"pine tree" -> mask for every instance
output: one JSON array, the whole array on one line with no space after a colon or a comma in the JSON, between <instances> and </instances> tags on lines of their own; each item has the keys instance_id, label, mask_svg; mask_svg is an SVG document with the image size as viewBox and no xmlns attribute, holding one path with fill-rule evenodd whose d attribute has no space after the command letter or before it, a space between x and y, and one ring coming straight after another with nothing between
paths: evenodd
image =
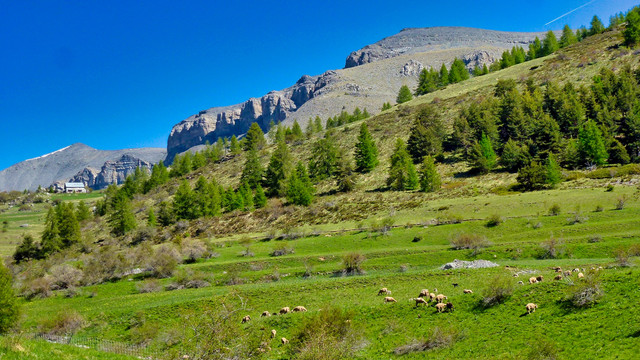
<instances>
[{"instance_id":1,"label":"pine tree","mask_svg":"<svg viewBox=\"0 0 640 360\"><path fill-rule=\"evenodd\" d=\"M627 24L623 33L625 41L625 45L630 46L634 46L640 42L640 10L634 9L627 14L626 18Z\"/></svg>"},{"instance_id":2,"label":"pine tree","mask_svg":"<svg viewBox=\"0 0 640 360\"><path fill-rule=\"evenodd\" d=\"M378 164L378 149L368 129L367 124L363 122L360 127L360 133L358 137L358 141L356 144L355 155L356 169L358 172L365 173L372 171Z\"/></svg>"},{"instance_id":3,"label":"pine tree","mask_svg":"<svg viewBox=\"0 0 640 360\"><path fill-rule=\"evenodd\" d=\"M529 50L527 55L530 60L543 56L542 53L542 45L540 40L536 35L536 37L533 43L529 44Z\"/></svg>"},{"instance_id":4,"label":"pine tree","mask_svg":"<svg viewBox=\"0 0 640 360\"><path fill-rule=\"evenodd\" d=\"M429 156L425 156L420 170L420 187L421 191L426 192L433 192L438 190L441 185L441 181L440 176L436 168L433 157Z\"/></svg>"},{"instance_id":5,"label":"pine tree","mask_svg":"<svg viewBox=\"0 0 640 360\"><path fill-rule=\"evenodd\" d=\"M334 132L328 131L325 135L325 137L316 141L313 146L311 152L311 157L309 161L309 175L317 182L326 179L334 174L338 156L338 151L333 133Z\"/></svg>"},{"instance_id":6,"label":"pine tree","mask_svg":"<svg viewBox=\"0 0 640 360\"><path fill-rule=\"evenodd\" d=\"M502 54L501 61L500 59L501 68L504 69L514 65L515 64L515 60L511 53L509 51L505 50Z\"/></svg>"},{"instance_id":7,"label":"pine tree","mask_svg":"<svg viewBox=\"0 0 640 360\"><path fill-rule=\"evenodd\" d=\"M445 130L439 114L432 106L428 106L421 109L417 115L410 131L410 135L407 148L415 163L419 163L427 155L439 155L442 151L442 141L445 137Z\"/></svg>"},{"instance_id":8,"label":"pine tree","mask_svg":"<svg viewBox=\"0 0 640 360\"><path fill-rule=\"evenodd\" d=\"M410 189L414 182L417 184L417 175L415 175L415 179L410 179L410 173L415 173L415 167L407 150L405 143L402 139L397 139L394 151L390 160L389 176L387 179L387 185L396 190L401 190ZM411 171L412 167L414 171Z\"/></svg>"},{"instance_id":9,"label":"pine tree","mask_svg":"<svg viewBox=\"0 0 640 360\"><path fill-rule=\"evenodd\" d=\"M79 242L81 238L79 223L75 215L73 203L66 203L62 202L56 208L57 223L59 234L63 247L68 247ZM127 198L122 192L118 192L124 197Z\"/></svg>"},{"instance_id":10,"label":"pine tree","mask_svg":"<svg viewBox=\"0 0 640 360\"><path fill-rule=\"evenodd\" d=\"M85 202L84 201L80 201L77 205L76 213L76 217L79 222L81 222L90 218L91 217L91 213L89 208Z\"/></svg>"},{"instance_id":11,"label":"pine tree","mask_svg":"<svg viewBox=\"0 0 640 360\"><path fill-rule=\"evenodd\" d=\"M147 226L151 227L155 227L157 224L157 220L154 209L151 206L148 210L147 219Z\"/></svg>"},{"instance_id":12,"label":"pine tree","mask_svg":"<svg viewBox=\"0 0 640 360\"><path fill-rule=\"evenodd\" d=\"M200 216L207 216L212 215L211 204L211 200L209 195L210 187L208 182L205 177L201 175L196 182L193 192L193 201L195 208L194 212L195 212Z\"/></svg>"},{"instance_id":13,"label":"pine tree","mask_svg":"<svg viewBox=\"0 0 640 360\"><path fill-rule=\"evenodd\" d=\"M189 220L197 218L199 214L199 210L197 204L195 196L187 180L184 180L180 185L177 190L174 196L173 203L173 210L175 214L178 219L185 219Z\"/></svg>"},{"instance_id":14,"label":"pine tree","mask_svg":"<svg viewBox=\"0 0 640 360\"><path fill-rule=\"evenodd\" d=\"M45 256L52 253L59 251L63 246L58 227L58 218L56 214L55 208L50 208L47 213L45 220L45 228L41 236L41 245L42 251Z\"/></svg>"},{"instance_id":15,"label":"pine tree","mask_svg":"<svg viewBox=\"0 0 640 360\"><path fill-rule=\"evenodd\" d=\"M112 233L118 236L124 235L131 230L135 229L137 225L131 206L129 198L119 192L114 199L114 204L108 220Z\"/></svg>"},{"instance_id":16,"label":"pine tree","mask_svg":"<svg viewBox=\"0 0 640 360\"><path fill-rule=\"evenodd\" d=\"M559 45L562 48L566 47L578 42L578 40L572 29L568 26L570 25L565 25L563 29L563 31L562 36L561 36Z\"/></svg>"},{"instance_id":17,"label":"pine tree","mask_svg":"<svg viewBox=\"0 0 640 360\"><path fill-rule=\"evenodd\" d=\"M592 165L602 165L606 163L608 156L601 132L593 121L587 121L582 127L579 132L578 139L578 152L583 164Z\"/></svg>"},{"instance_id":18,"label":"pine tree","mask_svg":"<svg viewBox=\"0 0 640 360\"><path fill-rule=\"evenodd\" d=\"M229 150L232 155L236 155L240 153L241 149L241 147L235 135L233 135L230 142L229 149Z\"/></svg>"},{"instance_id":19,"label":"pine tree","mask_svg":"<svg viewBox=\"0 0 640 360\"><path fill-rule=\"evenodd\" d=\"M454 84L452 83L457 83L468 79L470 75L464 63L461 59L455 58L451 66L449 73L449 83Z\"/></svg>"},{"instance_id":20,"label":"pine tree","mask_svg":"<svg viewBox=\"0 0 640 360\"><path fill-rule=\"evenodd\" d=\"M406 85L402 85L397 96L396 101L399 105L408 101L412 100L413 97L409 88Z\"/></svg>"},{"instance_id":21,"label":"pine tree","mask_svg":"<svg viewBox=\"0 0 640 360\"><path fill-rule=\"evenodd\" d=\"M257 122L253 122L250 127L246 134L243 148L246 152L252 149L258 150L262 149L266 143L263 131L260 127ZM232 140L233 143L233 137Z\"/></svg>"},{"instance_id":22,"label":"pine tree","mask_svg":"<svg viewBox=\"0 0 640 360\"><path fill-rule=\"evenodd\" d=\"M322 119L318 116L316 116L316 117L314 120L314 132L321 132L323 129Z\"/></svg>"},{"instance_id":23,"label":"pine tree","mask_svg":"<svg viewBox=\"0 0 640 360\"><path fill-rule=\"evenodd\" d=\"M248 211L252 210L254 204L253 203L253 195L251 190L246 184L242 184L238 190L238 192L237 196L241 198L242 202L243 210Z\"/></svg>"},{"instance_id":24,"label":"pine tree","mask_svg":"<svg viewBox=\"0 0 640 360\"><path fill-rule=\"evenodd\" d=\"M193 170L192 157L192 153L188 151L182 155L180 159L180 162L178 166L178 170L179 176L185 175Z\"/></svg>"},{"instance_id":25,"label":"pine tree","mask_svg":"<svg viewBox=\"0 0 640 360\"><path fill-rule=\"evenodd\" d=\"M262 181L262 176L264 171L260 162L256 148L251 148L248 152L243 171L240 180L241 184L246 184L252 189L256 188L258 184Z\"/></svg>"},{"instance_id":26,"label":"pine tree","mask_svg":"<svg viewBox=\"0 0 640 360\"><path fill-rule=\"evenodd\" d=\"M299 161L294 171L292 171L287 181L288 182L286 196L288 201L293 204L298 205L307 206L312 203L314 190L308 175L306 168L302 162Z\"/></svg>"},{"instance_id":27,"label":"pine tree","mask_svg":"<svg viewBox=\"0 0 640 360\"><path fill-rule=\"evenodd\" d=\"M285 190L284 185L285 179L288 177L291 170L291 165L292 159L287 145L284 141L280 141L277 145L276 149L273 153L265 173L264 184L268 189L268 195L273 196L284 195Z\"/></svg>"},{"instance_id":28,"label":"pine tree","mask_svg":"<svg viewBox=\"0 0 640 360\"><path fill-rule=\"evenodd\" d=\"M16 263L20 263L21 262L39 258L47 254L42 254L42 251L38 247L34 240L33 236L29 234L25 234L21 243L16 249L13 255L13 258Z\"/></svg>"},{"instance_id":29,"label":"pine tree","mask_svg":"<svg viewBox=\"0 0 640 360\"><path fill-rule=\"evenodd\" d=\"M484 132L482 135L480 142L476 142L472 147L469 155L470 157L470 162L473 169L482 173L487 173L495 167L496 163L496 155L494 151L490 140Z\"/></svg>"},{"instance_id":30,"label":"pine tree","mask_svg":"<svg viewBox=\"0 0 640 360\"><path fill-rule=\"evenodd\" d=\"M300 126L297 120L298 119L294 120L294 123L291 130L292 137L292 141L300 141L303 137L304 135Z\"/></svg>"},{"instance_id":31,"label":"pine tree","mask_svg":"<svg viewBox=\"0 0 640 360\"><path fill-rule=\"evenodd\" d=\"M256 208L262 208L266 206L267 200L266 196L262 187L258 184L258 186L256 187L254 196L253 201Z\"/></svg>"},{"instance_id":32,"label":"pine tree","mask_svg":"<svg viewBox=\"0 0 640 360\"><path fill-rule=\"evenodd\" d=\"M20 313L18 301L18 298L15 296L12 283L13 283L11 272L2 264L0 264L0 335L7 333L15 326L19 319Z\"/></svg>"},{"instance_id":33,"label":"pine tree","mask_svg":"<svg viewBox=\"0 0 640 360\"><path fill-rule=\"evenodd\" d=\"M383 103L381 110L382 111L390 110L392 107L392 105L388 102L384 102L386 103Z\"/></svg>"},{"instance_id":34,"label":"pine tree","mask_svg":"<svg viewBox=\"0 0 640 360\"><path fill-rule=\"evenodd\" d=\"M439 73L438 82L438 87L443 87L449 84L449 72L444 62L441 66Z\"/></svg>"},{"instance_id":35,"label":"pine tree","mask_svg":"<svg viewBox=\"0 0 640 360\"><path fill-rule=\"evenodd\" d=\"M600 18L596 15L594 15L592 19L590 24L591 26L589 31L589 35L593 35L602 33L606 30Z\"/></svg>"},{"instance_id":36,"label":"pine tree","mask_svg":"<svg viewBox=\"0 0 640 360\"><path fill-rule=\"evenodd\" d=\"M528 149L526 145L520 146L517 142L510 138L505 145L499 162L507 171L513 172L517 172L521 168L529 164L531 160L529 154Z\"/></svg>"},{"instance_id":37,"label":"pine tree","mask_svg":"<svg viewBox=\"0 0 640 360\"><path fill-rule=\"evenodd\" d=\"M336 184L339 192L347 192L351 191L355 188L356 184L356 175L354 172L351 162L343 151L338 158L335 174Z\"/></svg>"},{"instance_id":38,"label":"pine tree","mask_svg":"<svg viewBox=\"0 0 640 360\"><path fill-rule=\"evenodd\" d=\"M415 190L419 188L419 177L415 166L413 162L409 161L406 166L407 168L407 179L405 187L405 190Z\"/></svg>"},{"instance_id":39,"label":"pine tree","mask_svg":"<svg viewBox=\"0 0 640 360\"><path fill-rule=\"evenodd\" d=\"M158 221L161 226L168 226L173 224L176 220L175 214L171 205L167 201L163 201L159 204L158 217Z\"/></svg>"},{"instance_id":40,"label":"pine tree","mask_svg":"<svg viewBox=\"0 0 640 360\"><path fill-rule=\"evenodd\" d=\"M149 178L145 183L143 187L143 192L146 193L155 188L166 183L169 179L169 174L162 160L157 164L152 167L151 174Z\"/></svg>"},{"instance_id":41,"label":"pine tree","mask_svg":"<svg viewBox=\"0 0 640 360\"><path fill-rule=\"evenodd\" d=\"M553 187L562 182L562 174L561 169L557 162L554 154L551 152L547 158L546 165L546 183Z\"/></svg>"},{"instance_id":42,"label":"pine tree","mask_svg":"<svg viewBox=\"0 0 640 360\"><path fill-rule=\"evenodd\" d=\"M543 41L542 52L542 56L546 56L551 54L558 50L559 49L559 45L556 37L554 32L550 30L549 30L546 35L546 36Z\"/></svg>"},{"instance_id":43,"label":"pine tree","mask_svg":"<svg viewBox=\"0 0 640 360\"><path fill-rule=\"evenodd\" d=\"M537 162L533 160L529 165L524 167L519 170L517 178L518 183L526 190L537 190L543 188L546 182L546 167Z\"/></svg>"},{"instance_id":44,"label":"pine tree","mask_svg":"<svg viewBox=\"0 0 640 360\"><path fill-rule=\"evenodd\" d=\"M418 86L416 90L416 95L423 95L435 91L438 87L438 83L439 79L438 74L432 67L429 71L424 67L420 74L419 79Z\"/></svg>"}]
</instances>

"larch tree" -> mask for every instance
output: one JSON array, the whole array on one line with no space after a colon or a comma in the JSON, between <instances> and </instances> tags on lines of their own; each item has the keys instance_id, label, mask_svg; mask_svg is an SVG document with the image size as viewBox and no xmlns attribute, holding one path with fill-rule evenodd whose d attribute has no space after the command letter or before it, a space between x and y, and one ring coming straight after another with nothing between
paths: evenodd
<instances>
[{"instance_id":1,"label":"larch tree","mask_svg":"<svg viewBox=\"0 0 640 360\"><path fill-rule=\"evenodd\" d=\"M355 155L356 169L358 172L365 173L372 171L378 164L378 149L368 129L367 124L363 122L360 127L360 133L358 137L358 141L356 144Z\"/></svg>"}]
</instances>

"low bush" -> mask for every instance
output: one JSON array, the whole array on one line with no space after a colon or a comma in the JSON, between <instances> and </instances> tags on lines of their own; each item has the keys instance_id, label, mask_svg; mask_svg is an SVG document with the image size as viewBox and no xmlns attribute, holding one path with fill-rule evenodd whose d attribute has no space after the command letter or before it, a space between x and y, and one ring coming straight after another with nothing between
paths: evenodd
<instances>
[{"instance_id":1,"label":"low bush","mask_svg":"<svg viewBox=\"0 0 640 360\"><path fill-rule=\"evenodd\" d=\"M151 293L158 292L162 290L162 287L160 283L155 279L150 279L142 281L137 284L136 285L136 289L138 293Z\"/></svg>"},{"instance_id":2,"label":"low bush","mask_svg":"<svg viewBox=\"0 0 640 360\"><path fill-rule=\"evenodd\" d=\"M616 202L615 207L616 210L620 210L624 209L627 200L626 196L621 196L623 197L619 197Z\"/></svg>"},{"instance_id":3,"label":"low bush","mask_svg":"<svg viewBox=\"0 0 640 360\"><path fill-rule=\"evenodd\" d=\"M365 272L362 268L362 263L367 259L361 253L353 252L348 254L343 257L343 272L347 275L355 275L362 274Z\"/></svg>"},{"instance_id":4,"label":"low bush","mask_svg":"<svg viewBox=\"0 0 640 360\"><path fill-rule=\"evenodd\" d=\"M281 243L277 245L271 253L271 256L276 257L294 253L294 248L289 246L285 243Z\"/></svg>"},{"instance_id":5,"label":"low bush","mask_svg":"<svg viewBox=\"0 0 640 360\"><path fill-rule=\"evenodd\" d=\"M565 299L567 303L577 308L585 308L590 307L597 303L603 297L602 285L598 271L590 271L585 274L584 279L580 279L572 284L568 290Z\"/></svg>"},{"instance_id":6,"label":"low bush","mask_svg":"<svg viewBox=\"0 0 640 360\"><path fill-rule=\"evenodd\" d=\"M565 254L564 248L564 244L563 240L556 238L552 236L551 238L544 242L540 246L540 251L537 257L539 259L556 259L560 257Z\"/></svg>"},{"instance_id":7,"label":"low bush","mask_svg":"<svg viewBox=\"0 0 640 360\"><path fill-rule=\"evenodd\" d=\"M475 234L465 233L461 233L453 236L450 241L451 246L455 250L469 249L473 250L472 255L479 253L483 249L491 245L485 237Z\"/></svg>"},{"instance_id":8,"label":"low bush","mask_svg":"<svg viewBox=\"0 0 640 360\"><path fill-rule=\"evenodd\" d=\"M174 277L174 281L165 288L168 290L175 290L187 288L201 288L210 286L209 280L206 274L202 272L196 271L189 269L182 269L176 273Z\"/></svg>"},{"instance_id":9,"label":"low bush","mask_svg":"<svg viewBox=\"0 0 640 360\"><path fill-rule=\"evenodd\" d=\"M174 246L170 244L163 244L156 248L153 254L148 261L147 265L152 277L163 278L169 277L172 275L178 264L182 260L182 256Z\"/></svg>"},{"instance_id":10,"label":"low bush","mask_svg":"<svg viewBox=\"0 0 640 360\"><path fill-rule=\"evenodd\" d=\"M206 244L202 241L197 239L187 239L182 242L181 247L181 252L183 257L187 263L194 263L199 259L204 257L208 252Z\"/></svg>"},{"instance_id":11,"label":"low bush","mask_svg":"<svg viewBox=\"0 0 640 360\"><path fill-rule=\"evenodd\" d=\"M557 204L553 204L550 208L548 214L551 216L556 216L560 214L561 210L560 206Z\"/></svg>"},{"instance_id":12,"label":"low bush","mask_svg":"<svg viewBox=\"0 0 640 360\"><path fill-rule=\"evenodd\" d=\"M52 294L53 279L49 274L44 276L35 278L31 280L26 282L21 289L20 294L28 299L41 298L46 298L51 296Z\"/></svg>"},{"instance_id":13,"label":"low bush","mask_svg":"<svg viewBox=\"0 0 640 360\"><path fill-rule=\"evenodd\" d=\"M461 333L454 328L443 328L436 326L431 331L431 333L428 338L420 341L416 340L406 345L398 347L394 350L394 355L402 355L417 352L427 351L437 349L447 348L451 346L462 337Z\"/></svg>"},{"instance_id":14,"label":"low bush","mask_svg":"<svg viewBox=\"0 0 640 360\"><path fill-rule=\"evenodd\" d=\"M514 289L513 280L509 277L505 275L496 275L488 281L487 285L483 292L483 297L480 301L480 306L483 308L488 308L504 302L511 297Z\"/></svg>"},{"instance_id":15,"label":"low bush","mask_svg":"<svg viewBox=\"0 0 640 360\"><path fill-rule=\"evenodd\" d=\"M83 272L75 267L68 264L54 265L49 271L53 282L52 287L54 290L61 289L66 289L71 288L77 286L83 277Z\"/></svg>"},{"instance_id":16,"label":"low bush","mask_svg":"<svg viewBox=\"0 0 640 360\"><path fill-rule=\"evenodd\" d=\"M46 335L65 336L72 335L85 326L86 322L83 316L74 310L71 310L60 313L52 318L45 318L38 326L38 332Z\"/></svg>"},{"instance_id":17,"label":"low bush","mask_svg":"<svg viewBox=\"0 0 640 360\"><path fill-rule=\"evenodd\" d=\"M499 225L503 222L503 218L500 215L496 214L492 214L494 215L490 215L487 219L486 226L489 227L494 227Z\"/></svg>"}]
</instances>

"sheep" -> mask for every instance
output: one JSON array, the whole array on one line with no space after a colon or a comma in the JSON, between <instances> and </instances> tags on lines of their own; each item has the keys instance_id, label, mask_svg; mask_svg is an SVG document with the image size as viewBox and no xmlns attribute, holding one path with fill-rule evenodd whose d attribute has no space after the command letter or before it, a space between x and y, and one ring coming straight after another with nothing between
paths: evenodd
<instances>
[{"instance_id":1,"label":"sheep","mask_svg":"<svg viewBox=\"0 0 640 360\"><path fill-rule=\"evenodd\" d=\"M288 307L284 307L280 309L279 314L281 315L288 314L290 312L290 308Z\"/></svg>"},{"instance_id":2,"label":"sheep","mask_svg":"<svg viewBox=\"0 0 640 360\"><path fill-rule=\"evenodd\" d=\"M556 272L562 272L562 268L558 266L554 267L549 268L553 270Z\"/></svg>"},{"instance_id":3,"label":"sheep","mask_svg":"<svg viewBox=\"0 0 640 360\"><path fill-rule=\"evenodd\" d=\"M453 287L457 287L460 285L457 283L453 283L452 285Z\"/></svg>"},{"instance_id":4,"label":"sheep","mask_svg":"<svg viewBox=\"0 0 640 360\"><path fill-rule=\"evenodd\" d=\"M289 340L283 337L281 339L281 343L284 345L289 343Z\"/></svg>"},{"instance_id":5,"label":"sheep","mask_svg":"<svg viewBox=\"0 0 640 360\"><path fill-rule=\"evenodd\" d=\"M297 306L291 311L296 312L305 312L308 310L303 306Z\"/></svg>"},{"instance_id":6,"label":"sheep","mask_svg":"<svg viewBox=\"0 0 640 360\"><path fill-rule=\"evenodd\" d=\"M423 289L418 296L418 297L423 298L428 297L429 295L429 293L428 289Z\"/></svg>"},{"instance_id":7,"label":"sheep","mask_svg":"<svg viewBox=\"0 0 640 360\"><path fill-rule=\"evenodd\" d=\"M412 299L412 300L416 302L416 307L420 304L428 305L426 300L420 297Z\"/></svg>"},{"instance_id":8,"label":"sheep","mask_svg":"<svg viewBox=\"0 0 640 360\"><path fill-rule=\"evenodd\" d=\"M436 306L437 312L441 313L442 312L445 310L446 306L447 305L443 303L440 303L436 304Z\"/></svg>"},{"instance_id":9,"label":"sheep","mask_svg":"<svg viewBox=\"0 0 640 360\"><path fill-rule=\"evenodd\" d=\"M272 314L268 311L264 311L261 315L261 317L270 317L271 315Z\"/></svg>"},{"instance_id":10,"label":"sheep","mask_svg":"<svg viewBox=\"0 0 640 360\"><path fill-rule=\"evenodd\" d=\"M252 318L248 315L242 318L242 323L246 323L250 321L251 319Z\"/></svg>"},{"instance_id":11,"label":"sheep","mask_svg":"<svg viewBox=\"0 0 640 360\"><path fill-rule=\"evenodd\" d=\"M398 302L392 297L385 297L384 300L385 303L394 302Z\"/></svg>"},{"instance_id":12,"label":"sheep","mask_svg":"<svg viewBox=\"0 0 640 360\"><path fill-rule=\"evenodd\" d=\"M580 272L580 269L576 268L571 271L573 272Z\"/></svg>"},{"instance_id":13,"label":"sheep","mask_svg":"<svg viewBox=\"0 0 640 360\"><path fill-rule=\"evenodd\" d=\"M583 279L584 277L584 275L581 271L579 274L578 272L578 277L579 279Z\"/></svg>"},{"instance_id":14,"label":"sheep","mask_svg":"<svg viewBox=\"0 0 640 360\"><path fill-rule=\"evenodd\" d=\"M434 288L433 293L437 293L438 292L437 288Z\"/></svg>"},{"instance_id":15,"label":"sheep","mask_svg":"<svg viewBox=\"0 0 640 360\"><path fill-rule=\"evenodd\" d=\"M537 276L536 279L538 282L542 282L543 280L543 276L541 275L539 276Z\"/></svg>"},{"instance_id":16,"label":"sheep","mask_svg":"<svg viewBox=\"0 0 640 360\"><path fill-rule=\"evenodd\" d=\"M381 295L389 295L391 294L391 290L390 292L386 287L381 289L378 292L378 296Z\"/></svg>"},{"instance_id":17,"label":"sheep","mask_svg":"<svg viewBox=\"0 0 640 360\"><path fill-rule=\"evenodd\" d=\"M469 289L464 289L463 292L465 294L473 294L473 291Z\"/></svg>"},{"instance_id":18,"label":"sheep","mask_svg":"<svg viewBox=\"0 0 640 360\"><path fill-rule=\"evenodd\" d=\"M563 276L559 274L560 275L556 275L554 278L554 280L562 280Z\"/></svg>"},{"instance_id":19,"label":"sheep","mask_svg":"<svg viewBox=\"0 0 640 360\"><path fill-rule=\"evenodd\" d=\"M535 310L538 308L538 305L533 303L528 303L526 306L527 313L529 314L536 311Z\"/></svg>"},{"instance_id":20,"label":"sheep","mask_svg":"<svg viewBox=\"0 0 640 360\"><path fill-rule=\"evenodd\" d=\"M271 337L272 339L275 338L275 337L277 333L275 329L272 329L271 332Z\"/></svg>"},{"instance_id":21,"label":"sheep","mask_svg":"<svg viewBox=\"0 0 640 360\"><path fill-rule=\"evenodd\" d=\"M436 294L434 293L429 293L429 297L428 301L434 301L436 298Z\"/></svg>"},{"instance_id":22,"label":"sheep","mask_svg":"<svg viewBox=\"0 0 640 360\"><path fill-rule=\"evenodd\" d=\"M520 285L524 285L523 281L518 281L519 286Z\"/></svg>"},{"instance_id":23,"label":"sheep","mask_svg":"<svg viewBox=\"0 0 640 360\"><path fill-rule=\"evenodd\" d=\"M446 311L453 312L454 310L454 306L451 302L447 302L446 305Z\"/></svg>"},{"instance_id":24,"label":"sheep","mask_svg":"<svg viewBox=\"0 0 640 360\"><path fill-rule=\"evenodd\" d=\"M440 294L436 296L436 301L437 303L441 303L446 299L448 299L447 296L443 295L444 294Z\"/></svg>"},{"instance_id":25,"label":"sheep","mask_svg":"<svg viewBox=\"0 0 640 360\"><path fill-rule=\"evenodd\" d=\"M566 270L564 273L564 274L566 277L570 277L572 274L571 270Z\"/></svg>"},{"instance_id":26,"label":"sheep","mask_svg":"<svg viewBox=\"0 0 640 360\"><path fill-rule=\"evenodd\" d=\"M532 277L529 279L529 283L532 284L537 283L538 281L536 277Z\"/></svg>"},{"instance_id":27,"label":"sheep","mask_svg":"<svg viewBox=\"0 0 640 360\"><path fill-rule=\"evenodd\" d=\"M518 273L514 273L513 276L514 277L519 277L519 274Z\"/></svg>"}]
</instances>

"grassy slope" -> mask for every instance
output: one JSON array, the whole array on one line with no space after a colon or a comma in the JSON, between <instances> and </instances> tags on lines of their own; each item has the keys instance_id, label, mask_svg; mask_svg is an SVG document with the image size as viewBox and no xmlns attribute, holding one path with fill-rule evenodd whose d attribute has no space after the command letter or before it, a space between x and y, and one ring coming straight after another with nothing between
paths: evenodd
<instances>
[{"instance_id":1,"label":"grassy slope","mask_svg":"<svg viewBox=\"0 0 640 360\"><path fill-rule=\"evenodd\" d=\"M84 295L69 299L60 295L47 299L24 302L24 327L32 331L42 319L74 309L82 314L92 323L80 333L120 341L131 340L130 324L140 311L159 328L161 334L181 325L180 314L233 291L249 300L246 311L255 320L246 327L273 328L286 338L312 312L330 303L356 311L355 325L361 326L368 345L359 353L361 358L393 358L393 348L426 336L434 326L456 327L465 336L451 348L434 351L437 358L526 358L531 339L545 338L556 345L562 358L581 359L585 353L604 358L632 358L640 343L640 311L636 306L640 298L640 270L612 266L603 273L605 298L592 309L571 311L560 302L568 286L565 281L518 287L512 298L503 305L484 311L475 308L487 278L497 273L512 271L504 268L451 271L438 270L440 265L454 259L489 259L504 265L541 272L548 280L554 275L548 267L558 265L568 268L613 265L612 250L636 244L640 235L638 189L625 180L611 192L605 192L605 185L619 180L581 180L564 183L558 190L516 194L497 195L495 189L515 182L513 174L497 173L471 178L465 176L466 166L461 163L439 164L445 187L436 194L375 191L383 186L393 139L407 136L412 112L437 97L448 124L462 105L485 95L498 78L510 77L520 80L532 75L538 82L553 79L587 82L601 66L618 66L638 60L631 54L622 55L611 46L619 41L619 32L609 32L567 49L556 56L540 59L448 87L366 121L380 147L382 163L373 173L360 177L357 192L332 195L332 183L320 183L318 200L309 208L284 208L275 199L266 210L249 214L239 213L194 222L188 232L203 228L212 238L220 257L181 267L205 272L213 278L214 287L137 295L135 288L138 278L84 288ZM347 231L286 241L296 253L276 258L268 255L282 241L255 241L251 245L255 258L238 256L244 248L237 241L241 235L257 236L273 228L297 227L327 231L358 228L391 216L397 225L412 225L393 229L388 236L378 236L367 231ZM410 301L422 288L437 288L449 297L458 310L451 314L435 314L434 308L416 309ZM243 155L200 170L188 178L195 180L199 174L214 178L226 185L234 185L243 165ZM468 250L454 251L448 246L451 235L461 232L480 233L494 244L475 257ZM365 275L352 277L333 277L331 273L341 268L341 255L354 250L366 254ZM565 255L557 260L537 260L541 242L553 236L563 240ZM261 311L304 304L311 312L259 320ZM150 206L170 195L175 182L147 197L137 197L136 206ZM338 129L338 139L343 147L353 146L359 124L351 124ZM384 304L375 293L382 285L391 289L398 304ZM298 160L309 157L310 141L291 147ZM495 213L507 219L498 227L486 228L484 218ZM462 217L461 224L430 226L436 219ZM582 224L568 225L568 220L576 210L589 219ZM534 315L522 316L526 302L535 302L541 307ZM231 272L244 280L244 285L225 286ZM624 194L629 199L624 210L613 210L615 201ZM274 342L270 358L284 357L284 348ZM558 203L562 209L561 216L547 216L550 205ZM98 234L103 224L97 221L87 226ZM265 164L273 148L266 148L261 155ZM300 276L310 268L315 275L306 280ZM475 295L462 295L462 288L474 289ZM422 358L424 354L404 355L404 358ZM605 207L603 212L593 212L598 205ZM420 242L410 241L416 236L423 236ZM151 346L163 348L159 340ZM603 241L589 241L599 235ZM279 273L280 281L271 281ZM138 220L144 221L144 210Z\"/></svg>"}]
</instances>

